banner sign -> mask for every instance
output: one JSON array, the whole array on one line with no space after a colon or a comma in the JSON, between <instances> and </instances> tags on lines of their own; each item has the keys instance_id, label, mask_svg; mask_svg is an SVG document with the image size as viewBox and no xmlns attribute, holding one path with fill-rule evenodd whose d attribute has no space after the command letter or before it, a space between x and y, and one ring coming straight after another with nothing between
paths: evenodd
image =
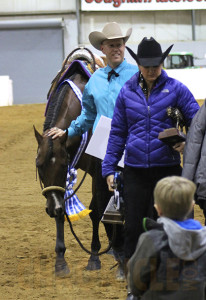
<instances>
[{"instance_id":1,"label":"banner sign","mask_svg":"<svg viewBox=\"0 0 206 300\"><path fill-rule=\"evenodd\" d=\"M81 10L84 11L141 11L172 10L187 10L206 9L206 0L81 0Z\"/></svg>"}]
</instances>

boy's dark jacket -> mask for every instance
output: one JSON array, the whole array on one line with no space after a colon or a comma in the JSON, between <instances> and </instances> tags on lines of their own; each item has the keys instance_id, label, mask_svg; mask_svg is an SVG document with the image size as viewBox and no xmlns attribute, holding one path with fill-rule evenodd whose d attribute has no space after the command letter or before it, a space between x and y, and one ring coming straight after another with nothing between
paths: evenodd
<instances>
[{"instance_id":1,"label":"boy's dark jacket","mask_svg":"<svg viewBox=\"0 0 206 300\"><path fill-rule=\"evenodd\" d=\"M133 295L142 296L140 300L202 300L206 299L205 293L206 281L206 227L196 230L191 230L185 229L172 220L161 216L156 222L146 218L146 226L149 231L141 235L135 252L128 264L128 286L129 290Z\"/></svg>"}]
</instances>

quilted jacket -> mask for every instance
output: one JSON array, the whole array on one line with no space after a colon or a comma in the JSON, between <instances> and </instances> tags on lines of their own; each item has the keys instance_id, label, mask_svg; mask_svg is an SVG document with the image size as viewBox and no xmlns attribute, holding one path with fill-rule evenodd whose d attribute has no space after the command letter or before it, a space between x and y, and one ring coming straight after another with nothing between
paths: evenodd
<instances>
[{"instance_id":1,"label":"quilted jacket","mask_svg":"<svg viewBox=\"0 0 206 300\"><path fill-rule=\"evenodd\" d=\"M206 102L204 102L200 109L195 116L192 122L186 141L184 152L183 171L182 176L187 178L195 182L197 186L196 196L196 200L206 200Z\"/></svg>"},{"instance_id":2,"label":"quilted jacket","mask_svg":"<svg viewBox=\"0 0 206 300\"><path fill-rule=\"evenodd\" d=\"M186 86L177 80L169 77L163 69L156 85L152 90L147 101L139 84L139 72L134 75L121 89L116 102L106 154L102 168L103 172L103 176L113 174L125 148L124 164L132 167L143 168L171 166L180 164L180 157L179 153L158 139L158 134L165 129L174 127L171 118L168 117L166 110L169 106L176 107L181 111L185 119L187 126L189 126L194 115L199 110L199 106L194 97Z\"/></svg>"}]
</instances>

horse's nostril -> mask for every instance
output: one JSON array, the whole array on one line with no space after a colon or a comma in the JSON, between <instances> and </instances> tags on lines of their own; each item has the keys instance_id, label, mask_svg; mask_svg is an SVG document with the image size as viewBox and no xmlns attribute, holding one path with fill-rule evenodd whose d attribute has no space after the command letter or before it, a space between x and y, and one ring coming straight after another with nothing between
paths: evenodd
<instances>
[{"instance_id":1,"label":"horse's nostril","mask_svg":"<svg viewBox=\"0 0 206 300\"><path fill-rule=\"evenodd\" d=\"M49 218L54 218L56 216L51 212L53 211L49 211L48 207L45 208L47 214L51 217Z\"/></svg>"},{"instance_id":2,"label":"horse's nostril","mask_svg":"<svg viewBox=\"0 0 206 300\"><path fill-rule=\"evenodd\" d=\"M49 210L47 206L45 209L45 210L48 215L52 218L56 217L56 214Z\"/></svg>"}]
</instances>

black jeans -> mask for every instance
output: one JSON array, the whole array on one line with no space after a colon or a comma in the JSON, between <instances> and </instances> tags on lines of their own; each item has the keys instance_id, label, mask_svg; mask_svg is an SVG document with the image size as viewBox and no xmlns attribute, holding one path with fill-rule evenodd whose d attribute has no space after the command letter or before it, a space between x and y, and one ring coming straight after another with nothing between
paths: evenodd
<instances>
[{"instance_id":1,"label":"black jeans","mask_svg":"<svg viewBox=\"0 0 206 300\"><path fill-rule=\"evenodd\" d=\"M154 208L153 192L156 184L159 180L165 177L174 175L181 176L182 168L178 165L179 166L165 167L143 168L133 168L125 165L124 172L124 194L125 216L125 237L124 250L126 258L130 258L133 254L135 250L138 239L143 230L142 222L144 217L149 217L157 220L157 214Z\"/></svg>"},{"instance_id":2,"label":"black jeans","mask_svg":"<svg viewBox=\"0 0 206 300\"><path fill-rule=\"evenodd\" d=\"M102 217L108 203L110 199L113 195L113 192L108 191L108 186L105 178L102 177L102 162L100 159L96 159L95 166L95 184L97 204L100 219ZM118 252L123 252L124 242L124 226L122 225L116 225L116 236L113 245L113 249L117 251ZM109 240L113 239L112 238L113 232L113 225L111 224L104 224L107 235Z\"/></svg>"}]
</instances>

